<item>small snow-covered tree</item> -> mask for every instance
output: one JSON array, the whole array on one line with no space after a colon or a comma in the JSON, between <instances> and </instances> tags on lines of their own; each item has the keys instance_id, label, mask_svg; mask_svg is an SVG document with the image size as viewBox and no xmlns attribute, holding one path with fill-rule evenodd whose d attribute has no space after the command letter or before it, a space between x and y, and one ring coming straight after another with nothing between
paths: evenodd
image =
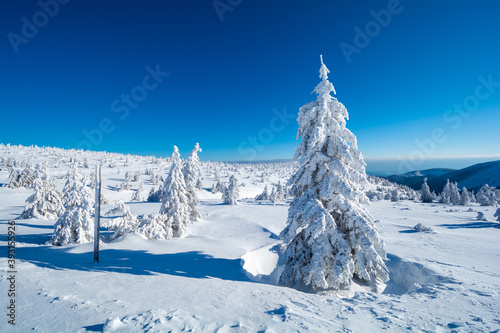
<instances>
[{"instance_id":1,"label":"small snow-covered tree","mask_svg":"<svg viewBox=\"0 0 500 333\"><path fill-rule=\"evenodd\" d=\"M456 182L452 182L451 184L450 182L450 202L455 205L459 205L460 203L460 193Z\"/></svg>"},{"instance_id":2,"label":"small snow-covered tree","mask_svg":"<svg viewBox=\"0 0 500 333\"><path fill-rule=\"evenodd\" d=\"M391 192L391 198L390 198L392 202L399 202L400 200L400 196L399 192L397 188L394 188Z\"/></svg>"},{"instance_id":3,"label":"small snow-covered tree","mask_svg":"<svg viewBox=\"0 0 500 333\"><path fill-rule=\"evenodd\" d=\"M143 185L142 181L140 181L138 189L132 194L131 201L142 201L142 197Z\"/></svg>"},{"instance_id":4,"label":"small snow-covered tree","mask_svg":"<svg viewBox=\"0 0 500 333\"><path fill-rule=\"evenodd\" d=\"M262 193L261 193L255 197L255 200L259 201L268 200L270 199L270 194L269 194L267 185L266 185Z\"/></svg>"},{"instance_id":5,"label":"small snow-covered tree","mask_svg":"<svg viewBox=\"0 0 500 333\"><path fill-rule=\"evenodd\" d=\"M385 246L376 229L373 218L363 205L369 202L363 191L367 182L364 159L358 149L356 137L346 127L347 109L329 94L335 91L333 86L328 80L328 70L321 59L320 77L322 81L314 88L318 96L315 101L301 107L298 118L299 127L297 138L302 137L302 141L296 149L295 159L301 159L301 166L288 182L292 185L292 193L295 197L289 209L287 226L280 234L284 240L283 251L279 262L283 269L280 278L280 283L286 285L304 285L317 289L336 289L351 284L356 277L367 282L385 282L390 278L384 261L386 254Z\"/></svg>"},{"instance_id":6,"label":"small snow-covered tree","mask_svg":"<svg viewBox=\"0 0 500 333\"><path fill-rule=\"evenodd\" d=\"M64 212L59 217L54 226L55 228L52 238L48 243L55 245L64 245L70 243L83 243L92 241L94 234L94 204L93 195L89 187L85 185L84 177L78 173L75 167L68 173L68 178L64 188L63 198Z\"/></svg>"},{"instance_id":7,"label":"small snow-covered tree","mask_svg":"<svg viewBox=\"0 0 500 333\"><path fill-rule=\"evenodd\" d=\"M190 211L190 217L193 222L201 218L201 216L198 210L199 201L197 197L197 181L201 179L200 162L197 153L202 151L197 142L194 148L191 152L182 170L182 171L186 185Z\"/></svg>"},{"instance_id":8,"label":"small snow-covered tree","mask_svg":"<svg viewBox=\"0 0 500 333\"><path fill-rule=\"evenodd\" d=\"M217 185L214 183L213 183L210 191L214 194L217 194L219 191Z\"/></svg>"},{"instance_id":9,"label":"small snow-covered tree","mask_svg":"<svg viewBox=\"0 0 500 333\"><path fill-rule=\"evenodd\" d=\"M460 197L460 205L465 206L466 206L470 205L471 201L469 194L469 193L466 188L467 187L463 187Z\"/></svg>"},{"instance_id":10,"label":"small snow-covered tree","mask_svg":"<svg viewBox=\"0 0 500 333\"><path fill-rule=\"evenodd\" d=\"M443 203L447 204L451 203L451 185L449 179L447 179L447 182L443 188L443 189L440 196L440 203Z\"/></svg>"},{"instance_id":11,"label":"small snow-covered tree","mask_svg":"<svg viewBox=\"0 0 500 333\"><path fill-rule=\"evenodd\" d=\"M190 206L189 195L182 171L182 161L181 161L177 146L174 146L174 151L172 155L172 163L169 174L163 186L164 195L162 199L162 204L159 213L166 216L164 228L168 228L170 225L174 237L182 237L186 232L186 226L191 220L191 215L192 209Z\"/></svg>"},{"instance_id":12,"label":"small snow-covered tree","mask_svg":"<svg viewBox=\"0 0 500 333\"><path fill-rule=\"evenodd\" d=\"M156 191L154 186L153 186L150 191L148 195L147 200L149 202L161 202L160 191Z\"/></svg>"},{"instance_id":13,"label":"small snow-covered tree","mask_svg":"<svg viewBox=\"0 0 500 333\"><path fill-rule=\"evenodd\" d=\"M278 182L278 184L274 187L273 188L271 193L269 197L269 199L273 204L274 205L283 201L285 196L285 190L283 186L282 186L280 182Z\"/></svg>"},{"instance_id":14,"label":"small snow-covered tree","mask_svg":"<svg viewBox=\"0 0 500 333\"><path fill-rule=\"evenodd\" d=\"M420 192L421 197L421 201L424 203L432 203L433 201L433 196L427 183L427 178L424 178L424 182L422 185Z\"/></svg>"},{"instance_id":15,"label":"small snow-covered tree","mask_svg":"<svg viewBox=\"0 0 500 333\"><path fill-rule=\"evenodd\" d=\"M239 194L238 181L234 175L231 175L228 185L223 191L223 198L222 198L224 203L230 205L236 205L238 204Z\"/></svg>"},{"instance_id":16,"label":"small snow-covered tree","mask_svg":"<svg viewBox=\"0 0 500 333\"><path fill-rule=\"evenodd\" d=\"M21 187L20 180L20 175L18 171L14 168L10 168L9 172L9 176L7 184L7 187L12 188L12 189Z\"/></svg>"},{"instance_id":17,"label":"small snow-covered tree","mask_svg":"<svg viewBox=\"0 0 500 333\"><path fill-rule=\"evenodd\" d=\"M62 203L61 195L52 182L41 180L43 179L36 178L33 183L34 193L26 200L26 204L24 210L21 215L21 219L38 218L53 220L57 219L57 216L64 211L64 207Z\"/></svg>"},{"instance_id":18,"label":"small snow-covered tree","mask_svg":"<svg viewBox=\"0 0 500 333\"><path fill-rule=\"evenodd\" d=\"M112 209L105 214L114 216L119 215L120 216L109 221L103 222L102 226L110 229L114 230L114 232L109 239L113 240L127 233L132 233L138 228L139 224L138 216L132 213L127 205L122 202L124 201L119 201L117 207Z\"/></svg>"}]
</instances>

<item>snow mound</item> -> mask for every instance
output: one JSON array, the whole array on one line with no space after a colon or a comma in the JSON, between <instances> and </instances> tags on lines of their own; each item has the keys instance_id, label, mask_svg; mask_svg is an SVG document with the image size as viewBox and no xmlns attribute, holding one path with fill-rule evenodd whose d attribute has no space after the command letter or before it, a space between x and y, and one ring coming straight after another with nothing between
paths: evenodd
<instances>
[{"instance_id":1,"label":"snow mound","mask_svg":"<svg viewBox=\"0 0 500 333\"><path fill-rule=\"evenodd\" d=\"M388 254L389 262L386 264L390 272L390 280L387 284L384 294L392 294L399 295L416 292L423 293L433 293L433 288L438 287L444 283L457 283L456 281L438 274L419 263L403 260L401 258L394 255Z\"/></svg>"},{"instance_id":2,"label":"snow mound","mask_svg":"<svg viewBox=\"0 0 500 333\"><path fill-rule=\"evenodd\" d=\"M179 310L169 311L153 309L143 313L133 316L127 316L121 319L117 317L108 318L103 328L103 332L168 332L217 331L224 325L218 323L208 324L204 324L200 318L185 311Z\"/></svg>"},{"instance_id":3,"label":"snow mound","mask_svg":"<svg viewBox=\"0 0 500 333\"><path fill-rule=\"evenodd\" d=\"M249 274L247 274L252 280L261 281L265 280L269 282L276 283L273 278L274 274L273 273L276 269L279 257L274 245L268 245L270 246L263 247L256 250L247 252L246 254L241 257L243 269Z\"/></svg>"}]
</instances>

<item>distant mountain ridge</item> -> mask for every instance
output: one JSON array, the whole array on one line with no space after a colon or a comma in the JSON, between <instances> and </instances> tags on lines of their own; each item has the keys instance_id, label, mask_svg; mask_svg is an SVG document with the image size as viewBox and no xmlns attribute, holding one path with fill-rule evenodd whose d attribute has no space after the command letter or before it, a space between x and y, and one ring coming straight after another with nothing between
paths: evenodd
<instances>
[{"instance_id":1,"label":"distant mountain ridge","mask_svg":"<svg viewBox=\"0 0 500 333\"><path fill-rule=\"evenodd\" d=\"M500 160L488 162L480 163L458 170L442 168L436 168L418 171L414 171L403 174L389 176L385 178L392 182L408 186L416 190L421 188L424 178L428 178L428 184L431 190L439 194L448 179L453 182L457 182L460 189L464 186L468 189L477 190L485 184L492 186L500 187Z\"/></svg>"}]
</instances>

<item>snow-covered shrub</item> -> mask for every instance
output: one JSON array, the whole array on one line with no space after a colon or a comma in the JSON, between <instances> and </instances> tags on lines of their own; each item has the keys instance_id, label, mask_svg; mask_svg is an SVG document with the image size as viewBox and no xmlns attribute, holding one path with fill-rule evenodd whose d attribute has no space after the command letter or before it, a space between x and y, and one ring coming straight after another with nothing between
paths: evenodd
<instances>
[{"instance_id":1,"label":"snow-covered shrub","mask_svg":"<svg viewBox=\"0 0 500 333\"><path fill-rule=\"evenodd\" d=\"M279 280L281 284L292 286L297 285L305 285L315 289L336 289L351 284L354 277L369 282L386 282L389 278L388 271L385 265L386 253L385 246L376 229L373 218L363 204L368 203L368 199L362 191L367 183L364 160L357 147L356 137L346 128L347 110L330 92L335 92L333 85L328 80L328 70L321 59L320 77L322 81L316 86L315 91L318 95L317 100L300 108L298 119L299 127L297 138L302 137L302 141L297 148L294 158L300 159L301 165L289 182L292 186L292 193L295 197L289 208L287 226L281 233L284 243L279 261L283 269Z\"/></svg>"},{"instance_id":2,"label":"snow-covered shrub","mask_svg":"<svg viewBox=\"0 0 500 333\"><path fill-rule=\"evenodd\" d=\"M486 217L485 217L484 213L479 211L476 217L476 220L481 221L486 221Z\"/></svg>"},{"instance_id":3,"label":"snow-covered shrub","mask_svg":"<svg viewBox=\"0 0 500 333\"><path fill-rule=\"evenodd\" d=\"M434 230L431 228L422 224L423 223L419 223L413 227L413 230L417 232L423 232L434 233Z\"/></svg>"},{"instance_id":4,"label":"snow-covered shrub","mask_svg":"<svg viewBox=\"0 0 500 333\"><path fill-rule=\"evenodd\" d=\"M494 216L495 217L497 217L497 220L496 221L500 223L500 208L498 208L495 213Z\"/></svg>"},{"instance_id":5,"label":"snow-covered shrub","mask_svg":"<svg viewBox=\"0 0 500 333\"><path fill-rule=\"evenodd\" d=\"M144 236L149 239L170 239L173 237L173 233L171 225L171 222L166 215L161 214L157 213L153 213L144 217L140 222L136 232Z\"/></svg>"}]
</instances>

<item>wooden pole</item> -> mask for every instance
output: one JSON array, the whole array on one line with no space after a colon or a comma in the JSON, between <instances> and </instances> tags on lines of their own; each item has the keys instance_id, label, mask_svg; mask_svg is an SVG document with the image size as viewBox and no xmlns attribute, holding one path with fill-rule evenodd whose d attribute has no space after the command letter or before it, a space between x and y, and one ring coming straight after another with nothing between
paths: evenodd
<instances>
[{"instance_id":1,"label":"wooden pole","mask_svg":"<svg viewBox=\"0 0 500 333\"><path fill-rule=\"evenodd\" d=\"M101 186L101 166L99 162L96 166L95 177L96 175L95 182L95 210L94 233L94 263L99 263L99 246L100 224L100 208Z\"/></svg>"}]
</instances>

